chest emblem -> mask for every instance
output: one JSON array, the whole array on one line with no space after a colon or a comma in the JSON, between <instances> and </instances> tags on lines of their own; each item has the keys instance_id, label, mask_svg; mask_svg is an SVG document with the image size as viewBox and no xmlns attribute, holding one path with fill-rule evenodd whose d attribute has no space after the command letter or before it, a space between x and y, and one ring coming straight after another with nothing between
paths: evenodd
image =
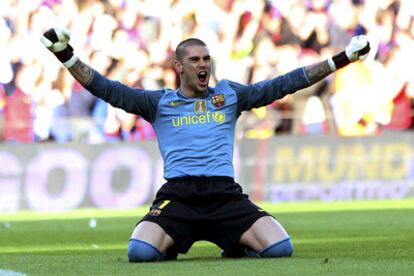
<instances>
[{"instance_id":1,"label":"chest emblem","mask_svg":"<svg viewBox=\"0 0 414 276\"><path fill-rule=\"evenodd\" d=\"M207 110L207 105L206 100L196 100L194 103L194 112L197 113L205 113Z\"/></svg>"},{"instance_id":2,"label":"chest emblem","mask_svg":"<svg viewBox=\"0 0 414 276\"><path fill-rule=\"evenodd\" d=\"M225 99L223 94L216 94L218 95L213 95L211 98L212 104L216 107L220 107L224 105L225 103Z\"/></svg>"},{"instance_id":3,"label":"chest emblem","mask_svg":"<svg viewBox=\"0 0 414 276\"><path fill-rule=\"evenodd\" d=\"M221 124L225 122L226 118L226 114L218 111L216 113L215 111L212 115L213 120L217 123Z\"/></svg>"}]
</instances>

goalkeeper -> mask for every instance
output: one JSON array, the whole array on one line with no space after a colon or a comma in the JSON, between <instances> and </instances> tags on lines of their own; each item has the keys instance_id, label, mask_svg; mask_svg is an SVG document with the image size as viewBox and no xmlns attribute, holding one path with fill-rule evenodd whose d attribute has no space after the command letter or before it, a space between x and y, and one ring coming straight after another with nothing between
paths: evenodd
<instances>
[{"instance_id":1,"label":"goalkeeper","mask_svg":"<svg viewBox=\"0 0 414 276\"><path fill-rule=\"evenodd\" d=\"M275 78L248 85L241 84L227 80L220 80L215 87L208 86L212 68L212 62L208 47L203 41L193 38L182 41L176 48L174 66L180 78L180 87L176 89L147 90L132 88L106 78L78 58L69 44L70 35L68 31L54 28L45 32L40 41L57 57L70 72L89 92L114 106L139 115L152 124L157 136L159 147L164 163L164 176L167 181L159 190L148 213L137 224L128 243L128 258L130 262L158 261L178 258L177 253L186 253L195 241L206 240L219 246L222 250L222 255L226 257L290 257L294 251L290 236L274 217L251 202L233 178L233 145L235 124L241 112L269 104L278 99L318 82L336 70L365 57L369 51L369 44L365 36L354 36L345 50L327 60L297 69Z\"/></svg>"}]
</instances>

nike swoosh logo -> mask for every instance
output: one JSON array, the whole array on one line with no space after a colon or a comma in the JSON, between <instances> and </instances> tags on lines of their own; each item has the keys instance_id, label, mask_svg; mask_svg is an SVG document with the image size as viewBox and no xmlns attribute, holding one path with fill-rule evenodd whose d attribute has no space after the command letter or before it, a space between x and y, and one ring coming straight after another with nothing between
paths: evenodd
<instances>
[{"instance_id":1,"label":"nike swoosh logo","mask_svg":"<svg viewBox=\"0 0 414 276\"><path fill-rule=\"evenodd\" d=\"M187 103L183 101L171 101L170 104L171 107L173 107Z\"/></svg>"}]
</instances>

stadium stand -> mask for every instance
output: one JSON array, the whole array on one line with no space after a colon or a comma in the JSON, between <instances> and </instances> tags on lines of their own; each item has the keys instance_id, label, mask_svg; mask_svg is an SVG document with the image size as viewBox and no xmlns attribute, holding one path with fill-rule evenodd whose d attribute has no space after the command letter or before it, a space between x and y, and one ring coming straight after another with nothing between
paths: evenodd
<instances>
[{"instance_id":1,"label":"stadium stand","mask_svg":"<svg viewBox=\"0 0 414 276\"><path fill-rule=\"evenodd\" d=\"M67 27L72 31L72 43L79 56L105 75L130 85L151 89L163 87L177 88L177 78L172 66L173 50L178 42L188 37L199 37L208 43L218 68L215 73L215 79L226 78L245 83L249 83L278 75L302 65L326 58L345 46L351 35L366 32L374 49L366 61L340 71L325 82L295 94L264 108L243 114L237 129L237 137L261 139L283 134L307 135L318 134L335 134L345 136L375 135L387 131L414 129L413 116L414 99L413 70L407 70L407 61L413 60L414 32L414 2L410 0L365 1L361 0L306 0L301 1L215 0L198 1L192 0L155 1L151 0L37 0L27 1L1 0L0 5L0 110L0 139L5 142L41 142L45 141L95 143L114 141L138 141L155 139L151 126L140 117L125 113L95 99L78 84L40 44L39 38L46 29L56 25ZM351 78L356 81L343 81Z\"/></svg>"}]
</instances>

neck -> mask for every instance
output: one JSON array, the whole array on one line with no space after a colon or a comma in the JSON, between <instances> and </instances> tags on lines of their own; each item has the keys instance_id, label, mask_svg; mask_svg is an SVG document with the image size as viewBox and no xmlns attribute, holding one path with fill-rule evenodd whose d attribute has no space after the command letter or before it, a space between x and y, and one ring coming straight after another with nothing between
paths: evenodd
<instances>
[{"instance_id":1,"label":"neck","mask_svg":"<svg viewBox=\"0 0 414 276\"><path fill-rule=\"evenodd\" d=\"M207 96L208 92L208 90L204 91L197 91L183 85L180 85L180 89L182 94L186 97L191 98L202 98Z\"/></svg>"}]
</instances>

